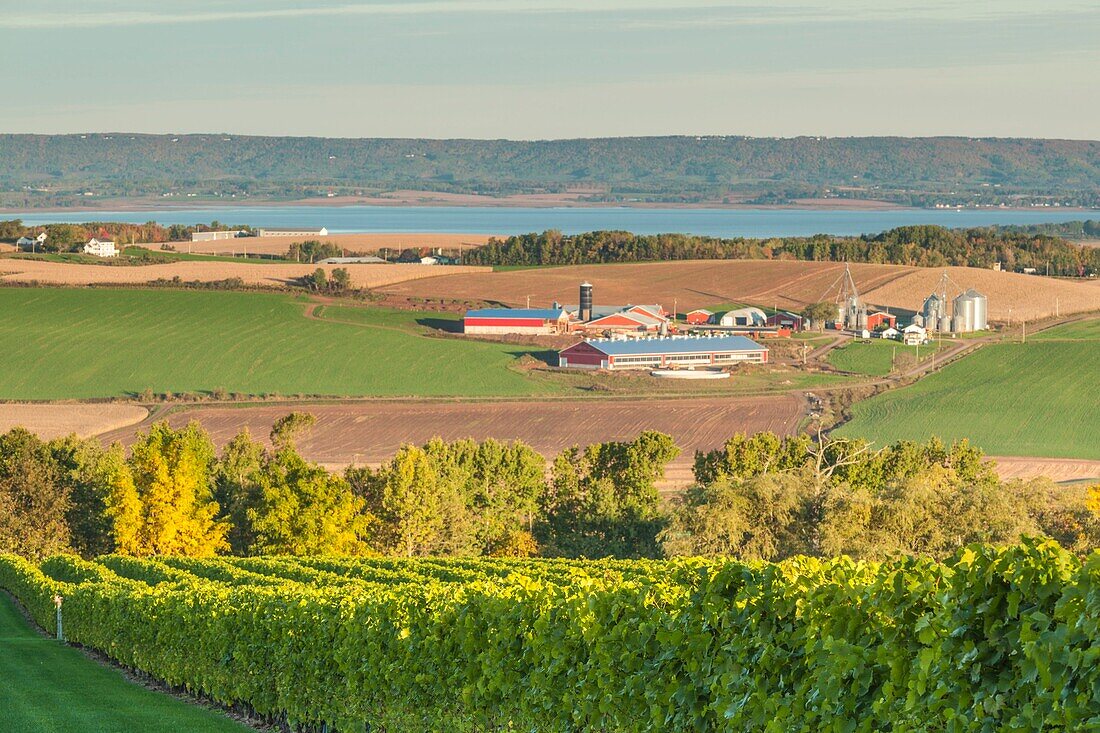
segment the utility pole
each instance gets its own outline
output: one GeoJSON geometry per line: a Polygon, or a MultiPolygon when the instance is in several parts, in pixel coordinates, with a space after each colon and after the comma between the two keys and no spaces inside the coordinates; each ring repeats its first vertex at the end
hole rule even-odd
{"type": "Polygon", "coordinates": [[[1026,319],[1022,319],[1022,343],[1026,343],[1026,319]]]}
{"type": "Polygon", "coordinates": [[[807,358],[808,344],[803,341],[803,355],[802,362],[805,367],[807,362],[807,358]]]}

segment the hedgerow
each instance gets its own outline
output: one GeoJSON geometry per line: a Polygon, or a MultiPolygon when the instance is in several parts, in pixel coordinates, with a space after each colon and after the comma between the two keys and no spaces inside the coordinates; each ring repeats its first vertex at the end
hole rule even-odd
{"type": "Polygon", "coordinates": [[[879,563],[797,557],[779,564],[690,559],[663,562],[343,559],[301,560],[278,558],[177,561],[104,559],[102,574],[69,559],[50,558],[41,569],[15,556],[0,556],[0,585],[21,600],[38,622],[51,630],[54,593],[61,593],[67,637],[176,686],[303,728],[392,730],[681,731],[1069,731],[1100,730],[1100,553],[1081,561],[1051,542],[1031,540],[1009,547],[970,546],[943,562],[908,558],[879,563]]]}

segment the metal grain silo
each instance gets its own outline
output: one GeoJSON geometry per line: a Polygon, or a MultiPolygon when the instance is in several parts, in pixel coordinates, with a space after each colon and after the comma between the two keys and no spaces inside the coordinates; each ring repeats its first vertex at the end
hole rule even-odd
{"type": "Polygon", "coordinates": [[[953,302],[953,310],[956,321],[959,325],[958,330],[965,332],[987,329],[987,298],[973,289],[969,289],[955,298],[953,302]]]}
{"type": "Polygon", "coordinates": [[[924,322],[927,328],[932,329],[938,328],[942,317],[946,315],[946,305],[945,300],[939,295],[934,293],[927,297],[923,304],[922,313],[924,322]]]}

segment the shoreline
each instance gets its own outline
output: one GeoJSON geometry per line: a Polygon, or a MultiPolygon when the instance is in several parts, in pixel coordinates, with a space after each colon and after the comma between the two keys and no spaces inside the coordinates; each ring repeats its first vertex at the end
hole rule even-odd
{"type": "Polygon", "coordinates": [[[0,207],[0,215],[37,213],[45,214],[143,211],[148,210],[173,210],[301,207],[334,208],[372,207],[381,208],[434,208],[629,209],[763,211],[838,211],[861,212],[894,211],[925,211],[929,212],[974,211],[1046,212],[1057,210],[1072,214],[1087,214],[1100,213],[1100,208],[999,206],[935,208],[906,206],[891,202],[863,199],[799,199],[787,204],[752,204],[740,202],[706,201],[689,203],[652,201],[604,202],[585,201],[576,198],[520,195],[499,198],[469,194],[438,194],[425,191],[422,197],[319,197],[288,200],[266,199],[167,201],[159,199],[106,199],[92,204],[68,207],[0,207]]]}

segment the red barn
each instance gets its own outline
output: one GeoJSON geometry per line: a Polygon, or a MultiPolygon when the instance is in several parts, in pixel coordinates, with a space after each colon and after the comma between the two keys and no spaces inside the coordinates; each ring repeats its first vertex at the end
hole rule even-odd
{"type": "Polygon", "coordinates": [[[714,315],[711,311],[704,309],[697,309],[687,313],[685,319],[688,324],[693,325],[701,325],[710,323],[714,315]]]}
{"type": "Polygon", "coordinates": [[[520,309],[485,309],[468,311],[463,320],[463,331],[468,334],[548,334],[567,331],[569,323],[568,314],[561,309],[520,309]]]}
{"type": "Polygon", "coordinates": [[[766,322],[768,326],[776,327],[780,329],[787,329],[790,331],[801,331],[803,328],[803,319],[800,315],[787,311],[779,311],[769,316],[768,315],[766,322]]]}
{"type": "Polygon", "coordinates": [[[867,330],[874,331],[885,323],[885,327],[896,328],[896,316],[882,311],[878,311],[869,314],[867,317],[867,330]]]}

